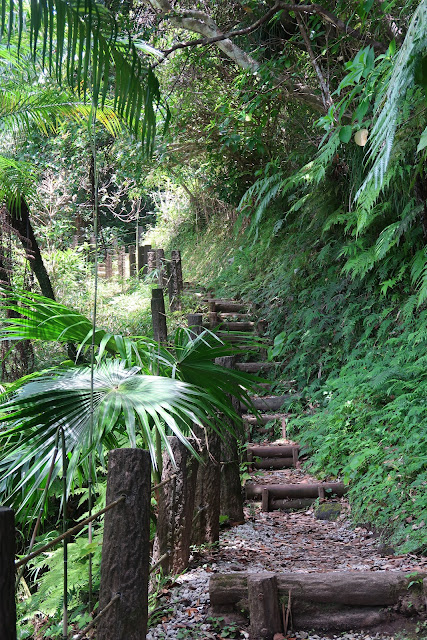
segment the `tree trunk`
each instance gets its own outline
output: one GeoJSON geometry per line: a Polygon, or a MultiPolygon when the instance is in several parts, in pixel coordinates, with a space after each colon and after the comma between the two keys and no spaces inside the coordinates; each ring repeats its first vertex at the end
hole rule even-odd
{"type": "Polygon", "coordinates": [[[20,208],[16,207],[9,211],[9,218],[8,222],[15,232],[21,242],[26,254],[30,267],[38,282],[42,293],[46,297],[55,300],[55,297],[51,281],[43,261],[39,247],[30,220],[30,215],[29,208],[24,198],[21,196],[20,208]]]}
{"type": "Polygon", "coordinates": [[[16,640],[16,617],[15,594],[15,523],[13,510],[5,507],[0,507],[0,636],[1,640],[16,640]]]}

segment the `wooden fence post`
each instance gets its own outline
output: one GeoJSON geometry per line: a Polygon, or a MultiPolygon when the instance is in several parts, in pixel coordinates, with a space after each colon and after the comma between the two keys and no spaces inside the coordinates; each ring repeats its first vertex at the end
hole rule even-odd
{"type": "Polygon", "coordinates": [[[0,636],[1,640],[16,640],[16,616],[15,593],[15,522],[13,510],[5,507],[0,507],[0,636]]]}
{"type": "Polygon", "coordinates": [[[153,334],[156,341],[163,344],[167,344],[167,326],[163,290],[162,288],[152,289],[151,309],[152,317],[153,334]]]}
{"type": "Polygon", "coordinates": [[[159,286],[165,288],[167,285],[167,278],[165,268],[165,256],[164,249],[156,249],[156,267],[158,274],[158,282],[159,286]]]}
{"type": "Polygon", "coordinates": [[[163,464],[162,481],[166,480],[175,474],[175,478],[163,486],[158,491],[158,510],[157,529],[153,552],[153,564],[162,560],[161,565],[165,573],[174,575],[183,571],[188,565],[190,551],[192,524],[194,505],[196,479],[198,462],[184,444],[176,437],[172,436],[168,438],[175,460],[176,468],[166,451],[163,457],[163,464]]]}
{"type": "Polygon", "coordinates": [[[148,600],[150,533],[151,468],[149,452],[137,448],[112,450],[109,454],[106,505],[124,495],[127,499],[105,514],[105,519],[101,568],[101,581],[99,607],[100,612],[119,593],[120,597],[101,618],[98,624],[97,640],[140,640],[146,636],[148,616],[148,600]]]}
{"type": "Polygon", "coordinates": [[[147,274],[150,275],[156,270],[156,255],[157,255],[155,250],[151,250],[147,252],[147,274]]]}
{"type": "Polygon", "coordinates": [[[139,278],[143,267],[143,244],[142,246],[144,232],[143,227],[137,225],[136,232],[136,260],[137,274],[139,278]]]}
{"type": "Polygon", "coordinates": [[[219,538],[220,496],[220,469],[221,441],[217,433],[206,426],[206,433],[202,433],[201,427],[194,427],[194,431],[204,444],[202,457],[205,464],[199,464],[197,471],[194,512],[192,527],[192,544],[198,545],[217,542],[219,538]]]}
{"type": "Polygon", "coordinates": [[[130,245],[128,249],[129,255],[129,273],[130,277],[134,277],[136,272],[136,248],[134,245],[130,245]]]}
{"type": "MultiPolygon", "coordinates": [[[[240,523],[244,522],[243,506],[243,497],[240,479],[240,464],[238,450],[238,441],[235,435],[230,432],[227,432],[221,443],[221,461],[222,465],[221,474],[221,514],[227,516],[232,523],[240,523]]],[[[228,368],[234,368],[236,359],[235,356],[227,356],[215,359],[215,364],[228,368]]],[[[238,413],[238,402],[232,398],[232,402],[235,409],[238,413]]],[[[234,433],[239,430],[240,425],[232,424],[234,433]]]]}
{"type": "Polygon", "coordinates": [[[171,250],[171,256],[172,262],[175,262],[176,266],[176,273],[177,287],[178,295],[180,296],[183,290],[183,278],[182,269],[181,252],[178,250],[171,250]]]}
{"type": "Polygon", "coordinates": [[[117,255],[118,265],[118,276],[119,278],[124,279],[125,275],[125,251],[123,247],[121,247],[117,255]]]}
{"type": "Polygon", "coordinates": [[[168,264],[168,289],[170,310],[173,311],[180,309],[180,295],[178,283],[177,264],[176,260],[171,260],[168,264]]]}
{"type": "Polygon", "coordinates": [[[187,320],[188,328],[190,329],[190,333],[193,338],[197,337],[199,335],[203,332],[203,314],[198,313],[196,314],[187,314],[187,320]]]}
{"type": "Polygon", "coordinates": [[[112,263],[112,257],[111,253],[108,252],[106,255],[105,262],[105,276],[107,280],[111,279],[113,274],[112,263]]]}
{"type": "Polygon", "coordinates": [[[250,621],[250,638],[253,640],[273,640],[274,635],[282,632],[282,625],[279,607],[279,600],[276,576],[270,572],[264,572],[260,573],[249,573],[247,582],[248,588],[249,611],[250,621]]]}

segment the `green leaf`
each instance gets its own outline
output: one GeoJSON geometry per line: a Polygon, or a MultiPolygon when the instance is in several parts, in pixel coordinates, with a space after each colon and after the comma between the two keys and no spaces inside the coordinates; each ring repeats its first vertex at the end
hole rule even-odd
{"type": "Polygon", "coordinates": [[[420,140],[417,147],[417,152],[418,152],[424,149],[427,145],[427,127],[426,127],[423,132],[421,136],[420,140]]]}
{"type": "Polygon", "coordinates": [[[340,128],[339,133],[339,137],[340,141],[346,144],[350,141],[352,134],[352,127],[349,125],[345,125],[340,128]]]}

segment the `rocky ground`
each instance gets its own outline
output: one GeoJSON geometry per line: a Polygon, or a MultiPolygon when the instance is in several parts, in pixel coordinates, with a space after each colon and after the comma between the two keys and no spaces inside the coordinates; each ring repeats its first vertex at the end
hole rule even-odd
{"type": "MultiPolygon", "coordinates": [[[[305,511],[286,513],[278,511],[267,513],[261,512],[259,503],[248,503],[245,509],[246,523],[223,531],[219,544],[215,547],[195,549],[189,570],[174,582],[163,586],[155,611],[152,616],[147,640],[193,638],[199,640],[219,640],[223,638],[249,638],[248,625],[243,622],[239,624],[227,624],[226,620],[212,618],[209,611],[209,578],[215,572],[255,572],[264,570],[277,571],[311,572],[353,570],[398,570],[402,571],[427,570],[427,558],[410,555],[396,555],[393,550],[381,544],[372,531],[361,527],[352,528],[349,519],[349,505],[345,498],[335,502],[341,513],[336,521],[317,520],[315,506],[305,511]]],[[[323,635],[304,629],[277,636],[276,640],[291,639],[322,640],[326,637],[347,640],[406,640],[407,636],[401,634],[360,632],[356,629],[339,635],[323,635]]],[[[255,479],[266,483],[311,482],[316,481],[299,469],[289,469],[284,471],[268,472],[255,479]]]]}

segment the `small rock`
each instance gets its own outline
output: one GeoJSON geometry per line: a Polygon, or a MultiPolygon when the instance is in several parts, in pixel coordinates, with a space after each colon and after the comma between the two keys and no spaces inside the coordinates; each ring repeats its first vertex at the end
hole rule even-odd
{"type": "Polygon", "coordinates": [[[341,513],[341,507],[340,503],[323,503],[316,509],[314,514],[316,519],[320,520],[333,521],[337,520],[341,513]]]}

